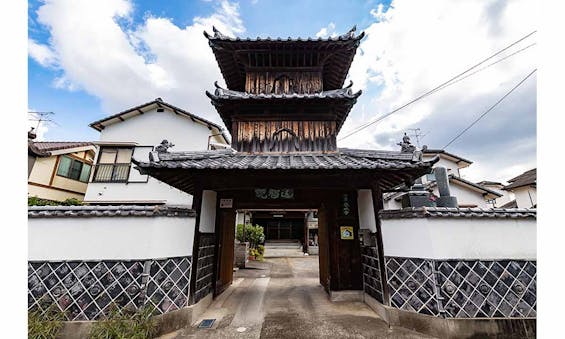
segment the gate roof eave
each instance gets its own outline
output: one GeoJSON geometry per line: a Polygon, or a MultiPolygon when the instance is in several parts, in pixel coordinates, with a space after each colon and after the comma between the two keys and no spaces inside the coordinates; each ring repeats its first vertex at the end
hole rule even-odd
{"type": "Polygon", "coordinates": [[[140,171],[190,194],[194,194],[196,187],[215,189],[241,189],[257,187],[334,188],[367,188],[375,184],[386,190],[407,182],[411,182],[424,175],[431,172],[432,167],[439,159],[438,157],[425,161],[411,153],[364,150],[340,149],[336,152],[274,153],[247,154],[230,150],[195,152],[161,153],[152,155],[150,162],[134,161],[140,171]]]}

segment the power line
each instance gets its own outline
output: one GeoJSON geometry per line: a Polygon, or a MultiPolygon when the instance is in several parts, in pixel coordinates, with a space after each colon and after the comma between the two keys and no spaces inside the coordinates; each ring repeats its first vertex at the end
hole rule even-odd
{"type": "MultiPolygon", "coordinates": [[[[361,125],[354,129],[343,137],[337,140],[343,140],[348,137],[368,127],[373,124],[378,122],[391,115],[410,105],[415,102],[424,98],[442,89],[447,87],[453,83],[455,83],[454,80],[471,71],[487,61],[502,53],[512,47],[524,40],[532,35],[538,31],[533,31],[516,41],[486,58],[481,61],[473,66],[442,83],[431,90],[413,99],[407,103],[380,117],[370,122],[361,125]]],[[[494,64],[499,62],[526,49],[526,47],[520,51],[518,51],[494,63],[494,64]]],[[[485,67],[488,68],[489,66],[485,67]]]]}
{"type": "Polygon", "coordinates": [[[502,58],[494,62],[489,64],[484,67],[477,70],[476,71],[469,74],[450,83],[450,84],[446,85],[438,90],[442,89],[448,86],[452,85],[461,81],[469,77],[501,62],[527,49],[537,44],[533,43],[521,49],[502,58]]]}
{"type": "Polygon", "coordinates": [[[456,136],[445,146],[441,149],[444,150],[446,148],[473,126],[481,119],[487,114],[491,111],[501,102],[515,90],[521,85],[532,75],[538,70],[536,69],[535,69],[531,72],[516,85],[502,97],[486,111],[474,121],[467,127],[456,136]]]}

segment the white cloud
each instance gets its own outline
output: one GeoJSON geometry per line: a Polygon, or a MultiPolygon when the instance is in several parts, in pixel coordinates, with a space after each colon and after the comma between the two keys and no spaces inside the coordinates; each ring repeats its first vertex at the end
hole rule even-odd
{"type": "Polygon", "coordinates": [[[336,27],[334,23],[332,22],[331,21],[328,25],[328,26],[322,28],[317,32],[315,36],[318,38],[322,38],[335,37],[337,36],[337,34],[335,30],[336,27]]]}
{"type": "Polygon", "coordinates": [[[204,93],[206,89],[213,89],[213,82],[222,78],[214,57],[203,34],[204,29],[210,32],[213,24],[226,35],[236,35],[245,31],[239,12],[238,5],[225,0],[217,4],[215,10],[209,17],[195,17],[191,26],[177,27],[170,19],[147,15],[143,22],[136,25],[132,22],[133,4],[128,0],[103,0],[99,1],[81,0],[47,0],[38,10],[38,21],[50,29],[50,46],[34,45],[34,59],[45,60],[41,65],[46,65],[48,60],[55,60],[63,73],[54,80],[54,86],[71,90],[81,89],[101,99],[106,113],[111,114],[158,97],[217,122],[221,121],[204,93]],[[38,51],[51,51],[50,57],[41,59],[38,51]],[[119,25],[117,20],[127,23],[126,28],[119,25]]]}
{"type": "Polygon", "coordinates": [[[46,45],[40,44],[31,39],[28,39],[28,52],[31,57],[37,62],[41,65],[45,67],[50,67],[55,65],[57,61],[55,53],[46,45]]]}
{"type": "Polygon", "coordinates": [[[381,4],[378,4],[377,9],[372,9],[370,10],[370,14],[376,19],[379,21],[382,21],[387,19],[386,13],[384,10],[384,6],[381,2],[381,4]]]}
{"type": "MultiPolygon", "coordinates": [[[[343,127],[341,137],[357,126],[394,109],[433,88],[498,50],[535,29],[535,19],[531,11],[533,4],[530,0],[519,0],[508,2],[492,1],[475,1],[455,2],[448,0],[441,0],[429,2],[394,0],[389,8],[378,7],[370,12],[377,21],[364,29],[367,37],[361,42],[348,76],[354,83],[354,88],[366,90],[343,127]]],[[[431,142],[430,147],[441,148],[453,136],[472,121],[535,67],[535,46],[490,68],[433,95],[340,142],[340,146],[397,149],[395,144],[407,128],[429,125],[431,134],[424,139],[424,143],[431,142]]],[[[467,138],[485,126],[482,121],[448,150],[455,152],[472,153],[473,146],[467,138]]],[[[503,133],[503,124],[492,127],[492,133],[482,143],[490,143],[493,151],[501,148],[492,142],[497,140],[496,134],[503,133]]],[[[491,154],[492,164],[481,164],[495,177],[502,166],[511,166],[496,161],[491,154]]],[[[535,116],[535,86],[530,86],[527,92],[508,98],[508,101],[534,96],[533,112],[535,116]]],[[[535,149],[515,160],[530,164],[535,161],[535,149]]],[[[508,111],[508,102],[503,102],[495,116],[508,111]]],[[[535,126],[523,132],[535,138],[535,126]]],[[[535,36],[514,50],[536,41],[535,36]]],[[[506,135],[504,141],[513,137],[520,140],[521,135],[506,135]]]]}

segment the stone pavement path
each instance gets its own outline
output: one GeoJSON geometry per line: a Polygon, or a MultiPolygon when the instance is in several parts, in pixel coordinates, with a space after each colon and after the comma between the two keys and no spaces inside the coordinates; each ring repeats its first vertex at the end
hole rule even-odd
{"type": "Polygon", "coordinates": [[[217,319],[212,329],[199,329],[195,327],[188,327],[161,337],[159,339],[205,338],[290,338],[294,339],[311,338],[432,338],[425,335],[402,328],[390,328],[378,315],[362,302],[331,302],[319,283],[318,272],[318,256],[309,256],[300,258],[271,258],[261,262],[248,262],[248,268],[236,271],[233,285],[217,298],[213,302],[200,319],[213,318],[217,319]]]}

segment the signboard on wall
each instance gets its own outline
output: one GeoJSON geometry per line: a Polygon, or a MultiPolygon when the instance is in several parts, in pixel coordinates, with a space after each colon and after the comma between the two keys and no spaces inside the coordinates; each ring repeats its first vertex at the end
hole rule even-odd
{"type": "Polygon", "coordinates": [[[340,236],[342,240],[352,240],[354,239],[353,226],[340,226],[340,236]]]}
{"type": "Polygon", "coordinates": [[[233,199],[229,198],[231,199],[220,199],[220,208],[233,208],[233,199]]]}

